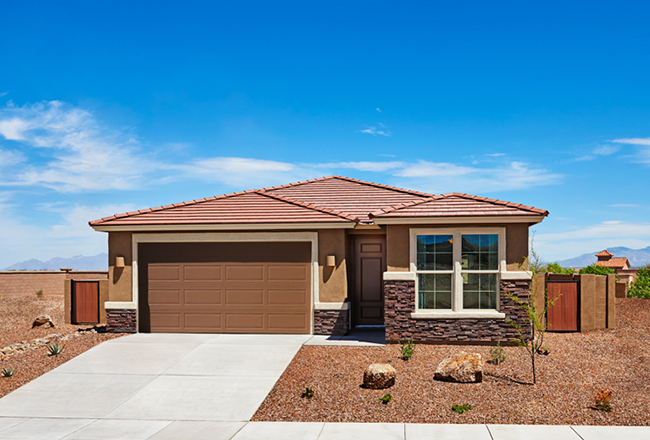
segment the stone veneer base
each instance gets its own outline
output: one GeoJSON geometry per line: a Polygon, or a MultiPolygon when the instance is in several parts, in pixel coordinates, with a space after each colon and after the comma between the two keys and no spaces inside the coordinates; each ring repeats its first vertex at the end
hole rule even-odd
{"type": "Polygon", "coordinates": [[[136,310],[132,309],[106,309],[107,323],[107,331],[113,333],[136,333],[136,310]]]}
{"type": "Polygon", "coordinates": [[[349,326],[349,310],[314,310],[314,334],[321,335],[344,335],[348,332],[349,326]]]}
{"type": "Polygon", "coordinates": [[[517,330],[506,322],[508,318],[521,327],[524,334],[529,334],[526,312],[503,292],[509,292],[517,296],[521,300],[527,300],[530,296],[529,282],[525,280],[501,280],[500,311],[506,315],[506,319],[411,319],[411,313],[415,311],[415,281],[391,280],[384,280],[384,302],[386,340],[389,342],[404,341],[411,339],[418,342],[431,343],[457,343],[461,344],[474,343],[480,344],[501,342],[506,343],[513,341],[518,335],[517,330]]]}

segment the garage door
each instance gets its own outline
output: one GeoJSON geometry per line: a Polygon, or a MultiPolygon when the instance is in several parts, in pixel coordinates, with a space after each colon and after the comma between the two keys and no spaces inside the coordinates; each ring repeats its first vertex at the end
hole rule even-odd
{"type": "Polygon", "coordinates": [[[292,333],[301,334],[310,333],[311,309],[310,243],[286,242],[265,242],[261,243],[149,243],[139,244],[140,330],[155,332],[220,333],[292,333]]]}

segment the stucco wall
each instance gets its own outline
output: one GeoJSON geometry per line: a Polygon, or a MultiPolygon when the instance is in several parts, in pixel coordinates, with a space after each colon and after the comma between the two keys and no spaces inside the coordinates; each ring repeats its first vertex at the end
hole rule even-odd
{"type": "MultiPolygon", "coordinates": [[[[414,228],[431,228],[436,227],[457,228],[504,227],[504,225],[496,224],[466,225],[450,224],[448,225],[387,225],[387,264],[389,272],[396,272],[409,271],[409,229],[414,228]]],[[[511,224],[505,225],[506,231],[506,260],[507,270],[514,271],[520,270],[519,265],[523,263],[525,258],[528,254],[528,224],[511,224]]]]}
{"type": "Polygon", "coordinates": [[[108,238],[109,288],[109,301],[124,301],[128,302],[133,301],[132,296],[132,232],[110,232],[108,238]],[[124,257],[125,263],[125,268],[115,268],[115,260],[118,255],[124,257]]]}
{"type": "Polygon", "coordinates": [[[342,229],[338,230],[318,230],[319,241],[318,245],[319,251],[319,302],[342,302],[346,300],[348,291],[347,274],[346,245],[346,237],[345,230],[342,229]],[[334,255],[336,259],[336,267],[331,267],[326,266],[327,255],[334,255]]]}
{"type": "Polygon", "coordinates": [[[0,272],[0,296],[5,298],[13,296],[30,295],[36,295],[37,291],[42,290],[44,295],[64,295],[64,283],[66,279],[85,280],[98,280],[107,279],[107,272],[103,271],[74,271],[70,272],[60,271],[7,271],[5,272],[0,272]]]}

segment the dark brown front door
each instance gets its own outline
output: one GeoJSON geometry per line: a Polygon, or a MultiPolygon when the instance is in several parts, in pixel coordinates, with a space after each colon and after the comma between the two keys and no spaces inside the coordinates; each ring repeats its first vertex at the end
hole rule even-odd
{"type": "Polygon", "coordinates": [[[356,237],[355,242],[355,289],[354,308],[355,316],[354,325],[384,325],[384,316],[383,312],[384,304],[383,285],[382,281],[383,273],[386,269],[386,241],[385,236],[373,236],[371,237],[356,237]]]}
{"type": "Polygon", "coordinates": [[[76,324],[95,324],[99,322],[99,281],[72,281],[72,312],[73,316],[72,321],[76,324]]]}

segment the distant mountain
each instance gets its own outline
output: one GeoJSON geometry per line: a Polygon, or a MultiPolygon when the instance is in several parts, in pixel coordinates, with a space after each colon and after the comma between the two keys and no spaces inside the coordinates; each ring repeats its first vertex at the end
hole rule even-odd
{"type": "Polygon", "coordinates": [[[53,258],[45,262],[36,259],[32,259],[14,264],[4,269],[5,271],[10,270],[54,270],[58,271],[61,268],[70,268],[81,271],[104,271],[108,269],[108,257],[106,253],[101,253],[97,255],[85,257],[80,255],[69,258],[53,258]]]}
{"type": "MultiPolygon", "coordinates": [[[[635,250],[625,247],[611,247],[606,249],[617,257],[627,257],[632,267],[640,267],[650,263],[650,245],[647,248],[635,250]]],[[[564,260],[558,261],[559,264],[564,267],[572,267],[576,268],[589,266],[597,261],[595,254],[603,250],[602,248],[594,252],[581,255],[580,256],[564,260]]]]}

